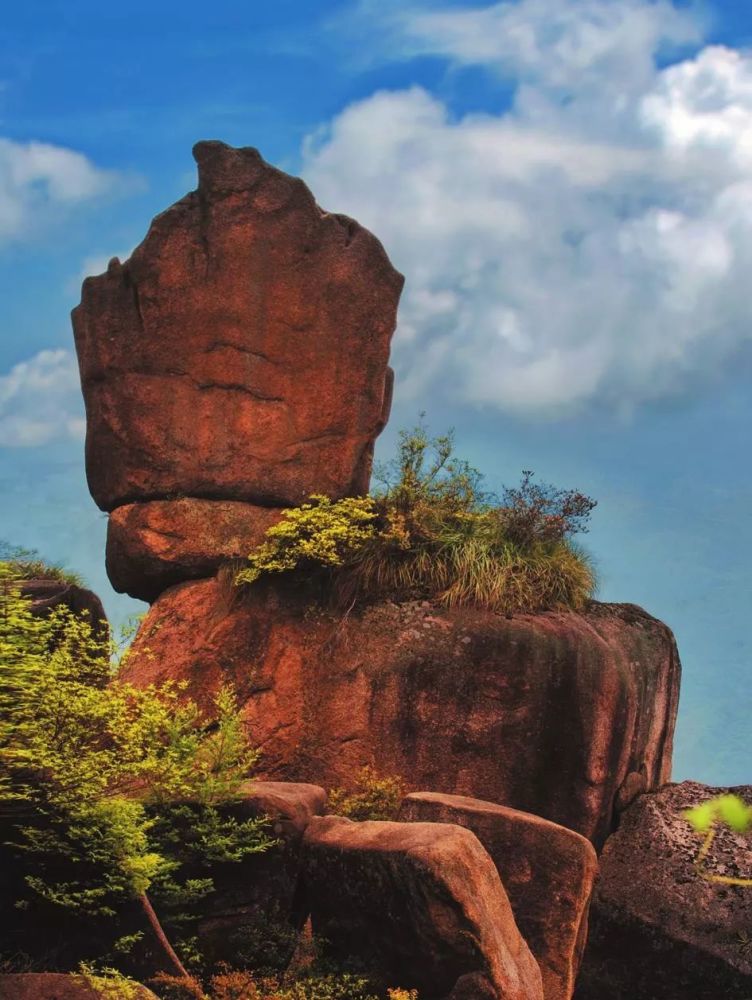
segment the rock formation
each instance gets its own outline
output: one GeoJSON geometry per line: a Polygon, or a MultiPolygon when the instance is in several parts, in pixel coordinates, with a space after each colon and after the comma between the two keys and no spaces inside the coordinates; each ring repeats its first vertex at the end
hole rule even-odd
{"type": "MultiPolygon", "coordinates": [[[[102,510],[111,511],[122,505],[182,497],[238,501],[262,507],[295,506],[317,491],[334,497],[367,492],[374,440],[388,418],[392,378],[387,362],[403,278],[391,265],[379,241],[350,218],[320,210],[304,183],[266,164],[254,148],[234,149],[219,142],[200,142],[193,148],[199,171],[198,189],[155,218],[146,237],[124,264],[113,258],[105,274],[86,279],[73,322],[87,414],[87,474],[91,493],[102,510]]],[[[120,536],[115,581],[128,580],[128,549],[120,536]]]]}
{"type": "Polygon", "coordinates": [[[509,899],[517,925],[540,966],[545,1000],[571,1000],[587,934],[587,917],[597,866],[596,852],[587,840],[570,830],[534,815],[480,800],[429,792],[419,792],[406,796],[398,815],[401,821],[452,823],[468,828],[477,836],[496,866],[509,899]]]}
{"type": "MultiPolygon", "coordinates": [[[[624,813],[618,831],[609,838],[600,857],[600,874],[591,909],[590,934],[576,994],[577,1000],[631,1000],[644,997],[656,1000],[741,1000],[752,995],[752,887],[726,885],[701,878],[694,865],[702,839],[682,816],[681,811],[722,793],[732,792],[752,804],[752,786],[719,789],[688,781],[666,785],[659,791],[640,796],[624,813]]],[[[706,863],[708,873],[752,879],[752,834],[736,834],[727,828],[719,828],[706,863]]]]}
{"type": "Polygon", "coordinates": [[[21,581],[21,595],[31,600],[32,612],[37,616],[45,616],[61,605],[67,607],[74,615],[86,617],[92,628],[94,636],[105,645],[109,638],[109,624],[100,598],[92,591],[73,583],[61,579],[45,578],[34,578],[21,581]]]}
{"type": "Polygon", "coordinates": [[[170,678],[188,681],[193,697],[206,700],[228,677],[235,682],[255,739],[263,751],[262,766],[265,778],[312,781],[329,786],[348,784],[366,763],[404,777],[409,787],[477,797],[536,814],[578,832],[599,846],[613,828],[615,802],[630,775],[641,775],[652,790],[668,779],[681,668],[670,629],[633,605],[593,605],[585,614],[553,613],[505,617],[469,608],[448,610],[428,604],[380,605],[342,617],[314,613],[282,587],[260,587],[233,601],[219,582],[210,580],[171,588],[154,604],[142,626],[126,668],[125,678],[141,685],[170,678]]]}
{"type": "Polygon", "coordinates": [[[368,822],[354,823],[338,816],[312,820],[304,837],[303,877],[314,929],[327,940],[329,952],[340,959],[355,956],[369,964],[383,984],[416,989],[427,1000],[543,1000],[539,968],[516,926],[505,892],[493,863],[472,832],[450,824],[368,822]]]}

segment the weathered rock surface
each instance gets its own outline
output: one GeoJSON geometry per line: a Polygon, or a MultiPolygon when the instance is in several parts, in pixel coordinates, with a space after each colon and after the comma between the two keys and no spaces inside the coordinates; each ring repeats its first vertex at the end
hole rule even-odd
{"type": "MultiPolygon", "coordinates": [[[[752,786],[718,789],[690,781],[666,785],[660,791],[644,795],[625,811],[618,831],[609,838],[600,857],[600,874],[591,906],[590,933],[576,993],[577,1000],[634,1000],[642,997],[658,1000],[744,1000],[752,995],[752,887],[717,884],[700,877],[693,865],[702,839],[682,817],[680,811],[722,793],[733,792],[752,804],[752,786]]],[[[752,879],[752,835],[740,836],[720,826],[706,863],[709,873],[752,879]]]]}
{"type": "Polygon", "coordinates": [[[316,491],[336,498],[367,491],[373,443],[388,417],[392,379],[387,362],[403,278],[391,265],[379,241],[352,219],[320,210],[306,184],[266,164],[256,150],[211,141],[193,147],[199,175],[198,188],[154,219],[147,236],[124,264],[113,258],[105,274],[86,279],[73,323],[87,413],[87,475],[92,496],[104,511],[133,502],[178,496],[238,500],[265,506],[294,506],[316,491]]]}
{"type": "MultiPolygon", "coordinates": [[[[102,993],[87,984],[81,976],[50,973],[26,973],[22,974],[0,974],[0,1000],[101,1000],[102,993]]],[[[133,996],[133,1000],[156,1000],[155,994],[145,987],[137,985],[129,993],[129,999],[134,989],[138,994],[133,996]]]]}
{"type": "Polygon", "coordinates": [[[289,962],[295,948],[298,934],[307,914],[300,906],[297,894],[301,868],[302,837],[313,817],[325,813],[327,798],[324,788],[309,784],[253,781],[243,786],[241,799],[231,807],[231,813],[239,819],[267,816],[270,821],[268,832],[278,843],[263,853],[247,856],[241,862],[213,866],[212,875],[216,889],[204,902],[196,931],[201,950],[209,960],[237,966],[244,963],[269,965],[275,956],[282,969],[289,962]]]}
{"type": "Polygon", "coordinates": [[[312,820],[304,837],[304,884],[314,930],[325,937],[334,956],[356,957],[370,965],[385,984],[417,989],[423,1000],[465,997],[532,1000],[543,997],[539,968],[517,928],[509,903],[493,862],[470,831],[448,824],[366,822],[356,823],[334,816],[312,820]]]}
{"type": "Polygon", "coordinates": [[[472,831],[494,861],[508,896],[518,928],[540,966],[545,1000],[568,1000],[572,995],[587,935],[587,917],[593,885],[598,866],[595,852],[590,842],[577,833],[534,815],[476,799],[419,791],[405,797],[398,816],[401,821],[455,823],[472,831]]]}
{"type": "Polygon", "coordinates": [[[209,580],[172,587],[158,599],[142,625],[126,669],[126,679],[141,685],[169,678],[188,681],[192,696],[209,704],[211,694],[224,680],[233,679],[255,739],[263,751],[261,777],[347,786],[366,763],[385,773],[402,775],[409,787],[477,797],[539,815],[578,832],[599,846],[611,830],[615,798],[630,773],[644,774],[647,788],[655,788],[669,778],[681,664],[669,628],[633,605],[593,604],[586,613],[552,613],[504,617],[468,608],[447,610],[430,604],[381,604],[346,617],[313,612],[309,600],[273,586],[254,586],[245,597],[231,602],[220,583],[209,580]]]}
{"type": "Polygon", "coordinates": [[[109,515],[106,557],[107,574],[115,590],[146,601],[152,601],[168,587],[186,580],[212,576],[224,561],[244,558],[263,541],[265,531],[281,518],[281,509],[261,507],[236,501],[213,501],[190,498],[136,503],[118,507],[109,515]]]}

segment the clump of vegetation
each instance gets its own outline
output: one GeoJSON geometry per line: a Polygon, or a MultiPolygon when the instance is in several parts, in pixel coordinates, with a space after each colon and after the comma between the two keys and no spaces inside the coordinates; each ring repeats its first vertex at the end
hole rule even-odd
{"type": "MultiPolygon", "coordinates": [[[[220,804],[231,800],[258,760],[228,687],[217,693],[211,725],[180,685],[168,683],[140,690],[118,680],[88,621],[60,605],[44,618],[33,616],[30,602],[21,595],[15,566],[0,562],[0,806],[6,816],[19,815],[13,827],[14,870],[24,874],[15,908],[25,912],[43,906],[78,917],[115,919],[131,899],[140,905],[144,924],[178,974],[188,976],[151,902],[181,911],[213,889],[211,878],[180,878],[186,862],[233,862],[271,845],[263,820],[236,821],[220,812],[220,804]]],[[[121,936],[115,947],[122,953],[139,944],[143,931],[121,936]]]]}
{"type": "Polygon", "coordinates": [[[370,820],[392,820],[396,818],[401,803],[406,791],[406,786],[399,776],[381,776],[373,767],[365,766],[357,775],[352,789],[337,788],[329,791],[329,812],[357,821],[370,820]]]}
{"type": "Polygon", "coordinates": [[[343,604],[383,597],[435,599],[449,606],[470,605],[498,612],[535,611],[559,607],[582,608],[595,589],[595,575],[589,557],[571,541],[574,534],[585,531],[595,501],[576,490],[565,491],[534,482],[532,472],[524,471],[519,487],[505,489],[500,500],[483,491],[481,473],[455,455],[452,433],[431,439],[421,423],[411,431],[401,432],[397,459],[379,472],[382,486],[373,496],[335,501],[316,495],[303,507],[287,511],[282,521],[267,531],[266,541],[249,556],[249,565],[235,576],[235,583],[248,585],[267,572],[322,571],[330,578],[336,598],[343,604]]]}
{"type": "Polygon", "coordinates": [[[350,562],[375,533],[372,523],[376,517],[372,498],[347,498],[334,502],[324,495],[311,495],[309,503],[287,510],[283,519],[266,531],[266,541],[249,555],[247,568],[242,569],[235,578],[238,584],[252,583],[264,573],[284,572],[307,566],[338,567],[350,562]]]}
{"type": "Polygon", "coordinates": [[[0,539],[0,562],[4,563],[11,573],[19,579],[26,580],[36,579],[57,581],[62,583],[79,586],[84,586],[84,582],[80,575],[55,564],[51,564],[43,560],[36,550],[11,545],[6,541],[0,539]]]}
{"type": "MultiPolygon", "coordinates": [[[[381,1000],[366,977],[349,973],[311,974],[286,983],[283,979],[271,977],[260,978],[249,970],[227,970],[211,977],[206,989],[195,979],[188,983],[180,978],[162,975],[155,982],[167,1000],[381,1000]]],[[[416,990],[388,989],[387,1000],[419,1000],[416,990]]]]}

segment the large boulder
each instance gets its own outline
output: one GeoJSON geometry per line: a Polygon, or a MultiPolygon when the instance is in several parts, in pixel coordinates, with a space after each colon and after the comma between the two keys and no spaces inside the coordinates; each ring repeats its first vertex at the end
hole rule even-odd
{"type": "Polygon", "coordinates": [[[295,506],[314,492],[336,497],[367,492],[374,440],[388,416],[392,380],[387,363],[402,281],[378,240],[351,218],[322,211],[304,183],[267,164],[254,148],[235,149],[215,140],[195,145],[199,187],[154,219],[146,237],[125,263],[113,258],[105,274],[84,280],[81,303],[72,314],[87,416],[86,464],[90,491],[103,510],[134,502],[181,497],[238,500],[262,506],[295,506]]]}
{"type": "MultiPolygon", "coordinates": [[[[100,1000],[104,995],[116,1000],[118,993],[115,983],[109,984],[105,989],[99,989],[80,975],[74,975],[51,973],[25,973],[21,974],[0,974],[0,1000],[100,1000]]],[[[157,1000],[155,994],[140,984],[128,984],[127,1000],[157,1000]]]]}
{"type": "Polygon", "coordinates": [[[470,608],[447,609],[425,602],[400,605],[385,603],[337,615],[311,606],[310,594],[299,595],[283,582],[257,585],[231,599],[230,587],[214,579],[172,587],[158,599],[144,621],[123,675],[138,686],[168,679],[187,681],[191,695],[209,706],[212,694],[228,678],[237,686],[244,714],[262,751],[263,778],[348,786],[365,764],[403,777],[409,787],[477,797],[538,815],[580,833],[598,846],[613,829],[615,804],[635,774],[646,788],[656,788],[669,778],[681,667],[669,628],[633,605],[592,603],[585,613],[561,612],[506,617],[470,608]]]}
{"type": "MultiPolygon", "coordinates": [[[[712,788],[688,780],[639,797],[624,813],[618,831],[609,838],[600,857],[600,873],[591,907],[590,932],[576,994],[577,1000],[632,1000],[643,997],[655,1000],[742,1000],[752,996],[752,886],[736,886],[707,880],[699,874],[694,864],[703,839],[681,815],[682,810],[723,793],[733,792],[752,804],[752,786],[712,788]]],[[[752,834],[740,835],[720,826],[704,866],[710,874],[752,879],[752,834]]]]}
{"type": "Polygon", "coordinates": [[[314,931],[324,936],[330,956],[360,960],[383,985],[417,989],[422,1000],[487,1000],[543,1000],[540,970],[518,929],[505,892],[493,863],[473,833],[457,826],[429,823],[354,822],[333,816],[312,820],[304,837],[303,883],[314,931]]]}
{"type": "Polygon", "coordinates": [[[492,858],[506,890],[517,925],[540,966],[545,1000],[569,1000],[572,995],[587,935],[587,915],[598,863],[591,843],[577,833],[542,818],[497,804],[464,797],[428,792],[419,792],[405,796],[398,817],[401,821],[453,823],[472,830],[492,858]]]}
{"type": "Polygon", "coordinates": [[[244,558],[263,541],[266,530],[278,521],[282,513],[279,508],[266,508],[241,502],[182,498],[182,499],[129,504],[117,508],[109,515],[106,556],[107,573],[114,589],[144,601],[153,601],[166,588],[179,582],[213,575],[224,562],[244,558]]]}

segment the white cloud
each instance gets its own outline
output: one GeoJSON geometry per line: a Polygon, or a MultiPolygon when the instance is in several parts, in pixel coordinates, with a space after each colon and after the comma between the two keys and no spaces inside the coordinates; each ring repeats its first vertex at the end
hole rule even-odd
{"type": "Polygon", "coordinates": [[[82,202],[104,195],[120,176],[114,172],[98,168],[82,154],[73,150],[40,142],[18,142],[0,137],[0,241],[25,236],[39,225],[82,202]]]}
{"type": "Polygon", "coordinates": [[[85,434],[85,423],[77,363],[72,351],[60,350],[42,350],[29,359],[17,364],[0,377],[0,447],[33,447],[67,439],[82,440],[85,434]]]}
{"type": "Polygon", "coordinates": [[[656,63],[657,54],[700,37],[691,15],[659,0],[522,0],[479,9],[402,11],[388,16],[393,54],[437,53],[459,63],[482,65],[518,81],[511,104],[503,112],[456,116],[436,97],[420,88],[380,93],[351,105],[305,144],[304,173],[322,206],[353,215],[375,232],[407,279],[394,349],[405,393],[439,389],[465,401],[486,403],[514,413],[548,416],[604,404],[624,414],[644,402],[691,390],[729,368],[752,341],[748,287],[752,261],[752,55],[722,47],[708,47],[667,67],[656,63]]]}

